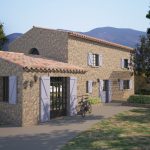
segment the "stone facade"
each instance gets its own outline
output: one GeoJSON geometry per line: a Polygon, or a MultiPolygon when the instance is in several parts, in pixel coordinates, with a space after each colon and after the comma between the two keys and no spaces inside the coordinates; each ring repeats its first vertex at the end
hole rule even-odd
{"type": "MultiPolygon", "coordinates": [[[[134,81],[134,76],[131,76],[131,71],[130,71],[126,69],[122,69],[120,66],[120,62],[121,58],[130,59],[130,50],[124,49],[126,48],[121,48],[104,44],[98,42],[94,42],[83,38],[79,38],[68,35],[67,32],[63,31],[56,30],[46,29],[35,27],[33,27],[33,28],[21,37],[10,45],[10,51],[15,51],[19,52],[28,53],[31,48],[35,47],[39,50],[40,54],[40,55],[57,60],[65,62],[86,68],[88,72],[83,79],[83,77],[78,79],[79,80],[80,80],[79,84],[81,85],[78,91],[79,95],[87,94],[86,93],[86,81],[90,80],[97,81],[97,79],[108,79],[113,80],[112,90],[113,94],[113,99],[116,100],[127,99],[130,95],[134,93],[134,83],[132,89],[133,90],[120,90],[118,80],[123,79],[132,79],[133,83],[134,81]],[[103,56],[103,63],[102,67],[92,67],[88,66],[87,61],[88,53],[90,52],[100,54],[103,56]]],[[[98,82],[93,88],[93,92],[92,96],[98,96],[99,92],[98,91],[98,82]]]]}
{"type": "Polygon", "coordinates": [[[29,51],[33,48],[39,49],[38,50],[40,54],[40,55],[48,58],[64,62],[67,62],[67,52],[67,42],[68,37],[67,33],[61,31],[45,29],[41,28],[34,27],[22,36],[10,44],[9,49],[11,51],[15,52],[19,52],[27,54],[29,54],[29,51]]]}
{"type": "Polygon", "coordinates": [[[95,42],[82,38],[75,37],[70,35],[67,32],[56,30],[45,29],[34,27],[26,33],[21,37],[14,41],[9,47],[10,51],[23,53],[28,54],[31,48],[37,48],[41,56],[65,62],[85,68],[88,72],[85,74],[61,73],[51,73],[29,72],[23,72],[20,68],[6,62],[2,62],[0,68],[0,76],[8,75],[12,75],[14,74],[18,76],[18,101],[16,105],[12,105],[0,102],[0,120],[4,120],[7,122],[16,123],[14,124],[25,126],[34,125],[39,123],[40,109],[40,76],[61,77],[77,77],[77,92],[79,96],[87,94],[86,91],[86,81],[90,80],[94,81],[92,96],[99,97],[99,86],[98,79],[107,80],[112,80],[112,100],[126,100],[130,95],[134,94],[134,83],[132,88],[133,89],[124,90],[120,90],[119,85],[119,80],[132,80],[134,82],[134,76],[131,71],[126,69],[122,69],[120,65],[121,58],[128,59],[130,58],[130,50],[125,49],[100,43],[99,42],[95,42]],[[102,55],[103,62],[101,67],[93,67],[89,66],[87,62],[88,54],[90,52],[102,55]],[[25,80],[32,81],[35,73],[38,77],[38,81],[34,83],[32,87],[28,86],[25,90],[22,86],[25,80]],[[10,117],[7,119],[5,119],[5,115],[10,117]]]}
{"type": "MultiPolygon", "coordinates": [[[[23,82],[26,81],[33,81],[33,78],[35,74],[39,77],[38,78],[37,82],[34,82],[33,87],[28,86],[27,88],[22,90],[22,126],[36,125],[37,124],[40,122],[40,104],[40,79],[42,76],[57,77],[77,77],[77,79],[84,76],[84,74],[80,74],[66,73],[49,73],[31,72],[24,72],[23,75],[23,82]]],[[[80,85],[78,83],[77,87],[79,90],[80,86],[80,85]]],[[[78,81],[76,82],[80,83],[78,81]]]]}
{"type": "Polygon", "coordinates": [[[78,78],[78,80],[81,85],[78,91],[79,95],[80,94],[86,93],[86,81],[91,80],[96,82],[96,85],[93,86],[93,91],[92,96],[94,96],[98,97],[99,95],[99,85],[97,81],[97,79],[107,80],[108,79],[112,81],[112,99],[115,100],[126,100],[130,95],[134,94],[134,87],[133,85],[132,90],[120,90],[119,85],[118,79],[121,80],[130,80],[132,79],[134,83],[134,78],[133,74],[131,77],[131,71],[130,71],[126,69],[122,69],[120,63],[122,58],[126,59],[130,59],[130,51],[109,46],[96,43],[86,40],[83,39],[70,36],[68,42],[68,63],[80,66],[88,70],[89,71],[85,74],[84,78],[78,78]],[[88,53],[90,52],[103,55],[102,56],[103,61],[101,67],[92,67],[88,65],[88,53]]]}
{"type": "MultiPolygon", "coordinates": [[[[0,76],[17,76],[17,104],[10,104],[7,102],[2,102],[2,100],[1,98],[0,105],[0,124],[10,124],[19,126],[22,125],[22,89],[22,72],[23,72],[22,68],[12,63],[10,63],[4,60],[0,60],[0,76]]],[[[0,94],[2,90],[3,89],[0,89],[0,94]]]]}

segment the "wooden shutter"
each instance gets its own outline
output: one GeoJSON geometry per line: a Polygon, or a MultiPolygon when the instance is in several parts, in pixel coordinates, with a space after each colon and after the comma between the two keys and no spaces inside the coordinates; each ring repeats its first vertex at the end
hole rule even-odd
{"type": "Polygon", "coordinates": [[[68,107],[70,107],[69,111],[70,109],[69,114],[71,116],[73,116],[77,114],[76,105],[77,107],[77,78],[73,77],[70,77],[70,106],[68,107]]]}
{"type": "Polygon", "coordinates": [[[120,90],[123,90],[123,80],[120,80],[120,90]]]}
{"type": "Polygon", "coordinates": [[[124,59],[122,57],[121,62],[121,68],[124,68],[124,59]]]}
{"type": "Polygon", "coordinates": [[[9,79],[9,103],[12,104],[16,104],[17,98],[17,80],[16,76],[10,76],[9,79]]]}
{"type": "Polygon", "coordinates": [[[132,80],[129,80],[129,88],[132,89],[133,88],[133,84],[132,80]]]}
{"type": "Polygon", "coordinates": [[[50,77],[43,76],[42,78],[41,76],[41,122],[45,122],[50,120],[50,77]]]}
{"type": "Polygon", "coordinates": [[[88,53],[88,65],[92,66],[93,64],[93,54],[92,53],[88,53]]]}
{"type": "Polygon", "coordinates": [[[102,55],[99,55],[99,66],[102,66],[102,55]]]}
{"type": "Polygon", "coordinates": [[[92,89],[93,85],[92,86],[93,81],[89,80],[88,83],[88,93],[92,93],[92,89]]]}
{"type": "Polygon", "coordinates": [[[112,81],[110,80],[108,80],[108,102],[111,102],[112,98],[112,81]]]}
{"type": "Polygon", "coordinates": [[[99,83],[99,93],[101,100],[103,97],[103,80],[100,80],[99,83]]]}

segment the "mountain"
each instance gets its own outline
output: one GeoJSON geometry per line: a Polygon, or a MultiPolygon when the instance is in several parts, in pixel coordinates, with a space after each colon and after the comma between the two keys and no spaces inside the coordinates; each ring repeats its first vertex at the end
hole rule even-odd
{"type": "Polygon", "coordinates": [[[100,28],[96,28],[90,31],[86,32],[82,32],[82,34],[88,35],[93,37],[102,39],[112,42],[120,44],[131,47],[135,48],[140,39],[140,36],[145,35],[146,35],[146,32],[144,32],[136,30],[126,28],[122,28],[106,27],[102,27],[100,28]]]}
{"type": "Polygon", "coordinates": [[[22,37],[22,33],[14,33],[6,36],[8,40],[4,45],[3,47],[4,48],[2,49],[7,51],[8,49],[8,45],[16,39],[20,37],[21,35],[22,37]]]}

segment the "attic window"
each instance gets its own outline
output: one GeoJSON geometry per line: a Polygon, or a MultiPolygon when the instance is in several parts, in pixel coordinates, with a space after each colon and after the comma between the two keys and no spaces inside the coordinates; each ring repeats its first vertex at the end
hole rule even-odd
{"type": "Polygon", "coordinates": [[[35,48],[32,48],[29,52],[29,54],[35,55],[39,55],[39,51],[35,48]]]}

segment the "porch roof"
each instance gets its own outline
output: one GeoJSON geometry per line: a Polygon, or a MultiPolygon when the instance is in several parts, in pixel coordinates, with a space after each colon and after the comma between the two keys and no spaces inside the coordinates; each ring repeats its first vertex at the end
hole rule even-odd
{"type": "Polygon", "coordinates": [[[61,62],[53,60],[43,57],[36,55],[27,55],[23,53],[9,52],[4,51],[0,51],[0,60],[4,60],[8,62],[13,63],[20,66],[26,71],[31,71],[52,72],[58,72],[75,73],[85,73],[86,71],[85,69],[77,66],[66,63],[61,62]]]}

